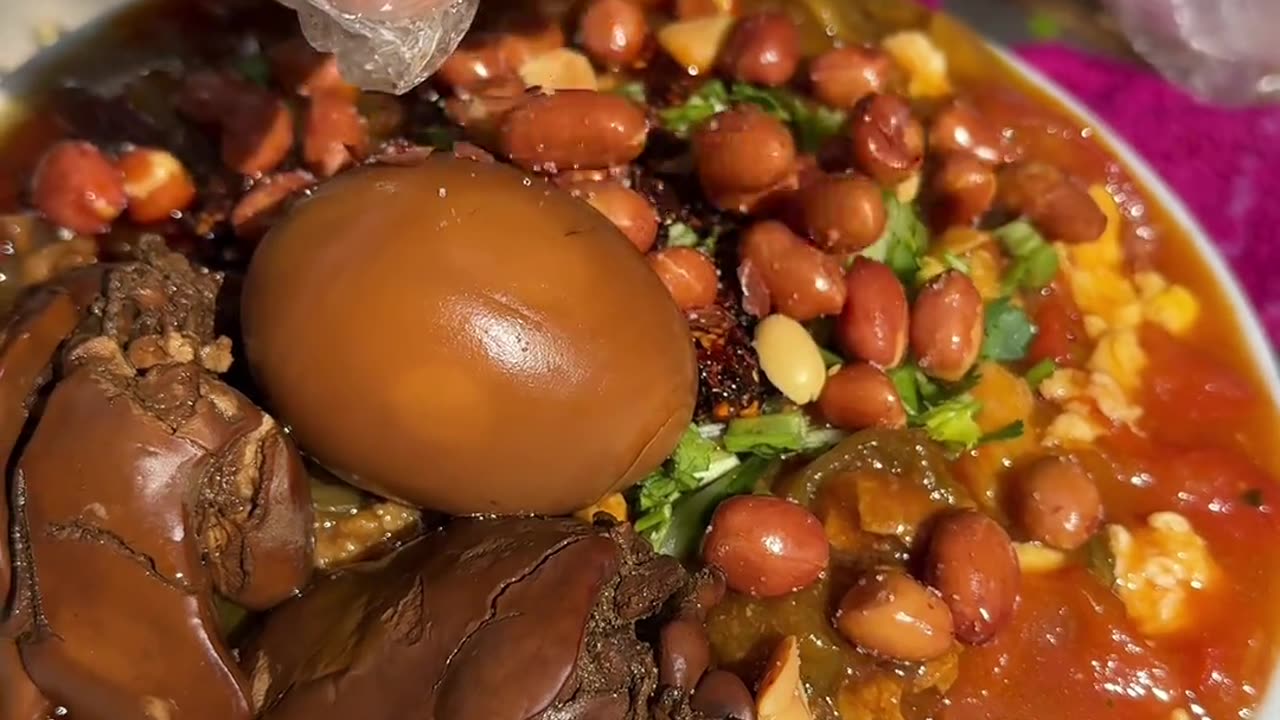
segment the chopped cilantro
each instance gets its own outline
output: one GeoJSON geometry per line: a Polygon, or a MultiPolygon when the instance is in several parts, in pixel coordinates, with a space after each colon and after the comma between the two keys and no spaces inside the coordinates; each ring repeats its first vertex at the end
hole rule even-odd
{"type": "Polygon", "coordinates": [[[235,62],[235,69],[241,76],[257,85],[264,86],[269,84],[271,76],[270,64],[265,56],[260,53],[252,53],[238,57],[235,62]]]}
{"type": "Polygon", "coordinates": [[[969,265],[961,258],[949,252],[943,254],[942,261],[946,268],[959,271],[967,275],[971,273],[969,265]]]}
{"type": "Polygon", "coordinates": [[[921,398],[917,376],[923,374],[913,365],[903,365],[896,368],[890,369],[888,373],[909,416],[913,417],[919,415],[921,411],[921,398]]]}
{"type": "Polygon", "coordinates": [[[983,439],[983,434],[976,420],[977,413],[981,410],[981,403],[964,393],[928,409],[916,418],[916,424],[924,429],[932,439],[951,448],[968,449],[976,446],[983,439]]]}
{"type": "Polygon", "coordinates": [[[803,112],[797,112],[793,124],[795,128],[799,148],[805,152],[816,152],[832,137],[839,133],[846,121],[846,115],[841,111],[818,104],[805,104],[803,112]]]}
{"type": "Polygon", "coordinates": [[[791,127],[801,151],[814,152],[829,138],[839,131],[846,119],[844,113],[809,101],[801,96],[784,89],[766,88],[740,83],[727,87],[720,80],[713,80],[704,84],[682,104],[661,110],[659,116],[662,125],[678,137],[686,137],[698,124],[736,104],[750,104],[758,107],[791,127]]]}
{"type": "Polygon", "coordinates": [[[637,531],[644,533],[661,533],[671,519],[672,505],[676,500],[736,466],[739,459],[720,449],[713,441],[703,437],[696,426],[690,426],[682,436],[675,449],[664,465],[644,479],[633,496],[633,503],[639,512],[635,524],[637,531]]]}
{"type": "Polygon", "coordinates": [[[1054,373],[1057,369],[1056,363],[1051,359],[1045,359],[1030,368],[1025,374],[1025,378],[1027,382],[1033,389],[1037,388],[1040,384],[1054,373]]]}
{"type": "Polygon", "coordinates": [[[1022,289],[1035,290],[1048,285],[1057,274],[1059,263],[1057,252],[1030,223],[1022,219],[1018,219],[996,229],[993,233],[1013,260],[1004,278],[1003,285],[1006,292],[1022,289]]]}
{"type": "Polygon", "coordinates": [[[864,257],[886,263],[908,287],[912,287],[921,267],[921,259],[928,246],[929,240],[927,229],[912,206],[901,202],[892,193],[886,193],[884,199],[887,216],[885,230],[877,241],[862,251],[864,257]]]}
{"type": "Polygon", "coordinates": [[[776,467],[776,463],[765,458],[755,457],[747,460],[669,506],[666,520],[660,529],[642,528],[639,520],[635,528],[645,536],[659,553],[679,558],[688,557],[695,552],[715,509],[720,502],[735,495],[751,493],[763,479],[776,467]]]}
{"type": "Polygon", "coordinates": [[[1005,297],[990,302],[986,307],[985,320],[985,334],[981,352],[983,358],[994,361],[1009,362],[1021,360],[1026,356],[1030,344],[1037,330],[1024,311],[1013,304],[1009,298],[1005,297]]]}
{"type": "Polygon", "coordinates": [[[646,104],[646,92],[644,83],[639,81],[630,81],[619,85],[613,89],[613,93],[626,98],[638,104],[646,104]]]}
{"type": "Polygon", "coordinates": [[[1025,428],[1023,421],[1017,420],[1006,425],[991,432],[983,434],[979,440],[979,444],[1017,439],[1023,435],[1025,428]]]}
{"type": "Polygon", "coordinates": [[[728,90],[721,81],[713,80],[702,86],[686,100],[683,104],[662,109],[658,113],[660,122],[667,130],[680,137],[686,137],[695,127],[716,114],[728,109],[731,103],[728,90]]]}
{"type": "Polygon", "coordinates": [[[674,222],[667,226],[667,247],[690,247],[698,249],[709,255],[714,255],[718,239],[718,233],[713,233],[705,237],[700,236],[692,227],[682,222],[674,222]]]}
{"type": "Polygon", "coordinates": [[[976,419],[982,404],[969,393],[981,377],[974,371],[959,382],[944,384],[931,379],[914,364],[906,364],[888,371],[907,412],[909,426],[923,428],[932,439],[955,451],[967,450],[984,443],[1012,439],[1020,436],[1024,429],[1020,421],[983,435],[976,419]]]}
{"type": "Polygon", "coordinates": [[[1024,219],[1019,218],[997,228],[993,231],[993,235],[1000,241],[1005,250],[1015,257],[1022,257],[1038,247],[1047,243],[1031,223],[1024,219]]]}
{"type": "Polygon", "coordinates": [[[768,457],[823,448],[838,441],[841,435],[838,431],[813,428],[806,417],[801,412],[792,411],[762,415],[750,418],[737,418],[729,422],[722,440],[726,450],[735,453],[748,453],[768,457]]]}

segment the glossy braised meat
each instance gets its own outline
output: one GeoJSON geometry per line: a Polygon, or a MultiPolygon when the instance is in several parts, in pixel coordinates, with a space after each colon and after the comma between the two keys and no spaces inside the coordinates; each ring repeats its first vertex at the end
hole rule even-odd
{"type": "Polygon", "coordinates": [[[217,623],[214,593],[250,609],[265,609],[300,591],[311,577],[312,510],[302,461],[280,426],[217,376],[230,366],[230,342],[213,334],[214,307],[221,277],[196,269],[154,238],[141,242],[138,261],[80,269],[32,295],[9,324],[0,360],[4,382],[5,449],[10,449],[12,546],[4,553],[0,576],[12,590],[4,618],[0,676],[8,680],[0,696],[15,690],[29,702],[15,720],[46,717],[18,662],[48,701],[78,718],[249,718],[248,688],[217,623]]]}
{"type": "Polygon", "coordinates": [[[714,579],[693,580],[673,558],[658,556],[628,525],[591,527],[570,519],[507,518],[503,519],[460,519],[406,546],[379,563],[350,568],[323,579],[304,596],[275,610],[241,655],[259,709],[266,720],[290,720],[326,716],[384,720],[581,720],[646,719],[693,720],[706,717],[690,709],[688,692],[707,668],[708,651],[701,625],[705,605],[719,593],[698,591],[714,579]]]}

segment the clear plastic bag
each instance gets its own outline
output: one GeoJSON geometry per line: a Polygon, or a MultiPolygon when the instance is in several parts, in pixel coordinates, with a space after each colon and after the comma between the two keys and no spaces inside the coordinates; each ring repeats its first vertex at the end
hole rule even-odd
{"type": "Polygon", "coordinates": [[[1280,44],[1275,37],[1280,25],[1280,0],[1105,0],[1106,7],[1116,17],[1129,40],[1142,55],[1165,75],[1205,100],[1226,104],[1243,104],[1280,101],[1280,44]]]}
{"type": "Polygon", "coordinates": [[[473,20],[480,0],[279,0],[298,13],[304,35],[317,50],[336,54],[342,75],[349,81],[366,89],[400,94],[408,91],[434,73],[459,43],[473,20]]]}

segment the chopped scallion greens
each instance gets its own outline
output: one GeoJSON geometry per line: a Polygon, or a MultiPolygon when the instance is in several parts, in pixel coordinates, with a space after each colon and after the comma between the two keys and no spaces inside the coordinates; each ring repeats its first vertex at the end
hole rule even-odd
{"type": "Polygon", "coordinates": [[[738,465],[737,457],[720,449],[714,441],[704,437],[696,426],[690,426],[682,436],[672,454],[660,469],[651,474],[641,482],[633,498],[633,503],[639,512],[636,522],[637,530],[658,531],[670,520],[671,504],[680,497],[738,465]]]}
{"type": "Polygon", "coordinates": [[[892,193],[886,193],[884,199],[887,216],[885,230],[877,241],[862,251],[864,257],[886,263],[908,287],[914,287],[921,264],[921,259],[929,244],[928,232],[913,206],[901,202],[892,193]]]}
{"type": "Polygon", "coordinates": [[[954,451],[967,450],[987,442],[1012,439],[1021,435],[1025,428],[1018,422],[984,435],[976,421],[982,405],[969,392],[980,379],[976,372],[972,372],[959,382],[943,384],[933,380],[912,363],[887,371],[906,409],[909,426],[921,428],[934,440],[954,451]]]}
{"type": "Polygon", "coordinates": [[[1002,297],[987,304],[985,315],[985,333],[981,353],[982,357],[989,360],[1004,362],[1018,361],[1024,358],[1037,331],[1024,311],[1013,303],[1008,297],[1002,297]]]}
{"type": "Polygon", "coordinates": [[[1004,278],[1003,285],[1006,292],[1022,289],[1036,290],[1052,282],[1057,273],[1059,262],[1057,252],[1030,223],[1023,219],[1018,219],[996,229],[993,233],[1013,260],[1004,278]]]}
{"type": "Polygon", "coordinates": [[[842,435],[839,431],[813,428],[806,417],[800,412],[792,411],[779,413],[767,414],[749,418],[737,418],[729,422],[722,440],[725,449],[734,453],[748,453],[768,457],[823,448],[838,441],[842,435]]]}
{"type": "Polygon", "coordinates": [[[1025,430],[1023,421],[1017,420],[991,432],[983,434],[979,440],[978,444],[983,444],[1016,439],[1022,436],[1025,430]]]}
{"type": "Polygon", "coordinates": [[[820,346],[819,351],[823,359],[824,365],[827,369],[843,364],[844,360],[839,354],[820,346]]]}
{"type": "Polygon", "coordinates": [[[982,432],[975,418],[982,405],[967,394],[962,394],[928,409],[916,418],[916,423],[925,430],[932,439],[951,448],[968,449],[976,446],[982,439],[982,432]]]}
{"type": "Polygon", "coordinates": [[[713,233],[704,238],[697,233],[692,227],[682,222],[674,222],[667,227],[667,247],[690,247],[702,250],[709,255],[714,255],[718,238],[718,234],[713,233]]]}
{"type": "Polygon", "coordinates": [[[646,104],[646,92],[644,83],[637,81],[631,81],[619,85],[613,89],[613,93],[624,97],[638,104],[646,104]]]}
{"type": "Polygon", "coordinates": [[[718,80],[713,80],[704,84],[681,105],[667,108],[658,113],[663,126],[678,137],[686,137],[698,124],[736,104],[753,104],[791,127],[802,152],[814,152],[829,138],[837,133],[846,121],[844,113],[809,101],[796,94],[784,89],[763,88],[738,82],[730,87],[718,80]]]}
{"type": "Polygon", "coordinates": [[[1025,374],[1025,378],[1028,384],[1034,389],[1038,387],[1041,383],[1052,375],[1057,369],[1056,363],[1051,359],[1046,359],[1037,363],[1028,370],[1025,374]]]}
{"type": "Polygon", "coordinates": [[[688,557],[695,552],[715,509],[720,502],[735,495],[751,493],[761,481],[776,467],[776,463],[765,458],[755,457],[746,460],[741,464],[667,507],[666,518],[659,528],[641,526],[641,520],[636,521],[636,529],[649,540],[657,552],[679,558],[688,557]]]}

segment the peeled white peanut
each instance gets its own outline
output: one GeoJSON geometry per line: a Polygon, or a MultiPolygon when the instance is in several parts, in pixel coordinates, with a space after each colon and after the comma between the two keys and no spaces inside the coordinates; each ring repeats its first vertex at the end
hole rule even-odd
{"type": "Polygon", "coordinates": [[[761,681],[756,700],[757,720],[813,720],[807,697],[800,675],[800,659],[798,641],[795,636],[786,636],[774,651],[765,675],[761,681]]]}
{"type": "Polygon", "coordinates": [[[827,377],[825,364],[818,346],[806,329],[796,320],[781,314],[773,314],[763,319],[756,328],[754,345],[763,371],[769,381],[794,403],[802,405],[815,401],[820,395],[827,377]]]}

